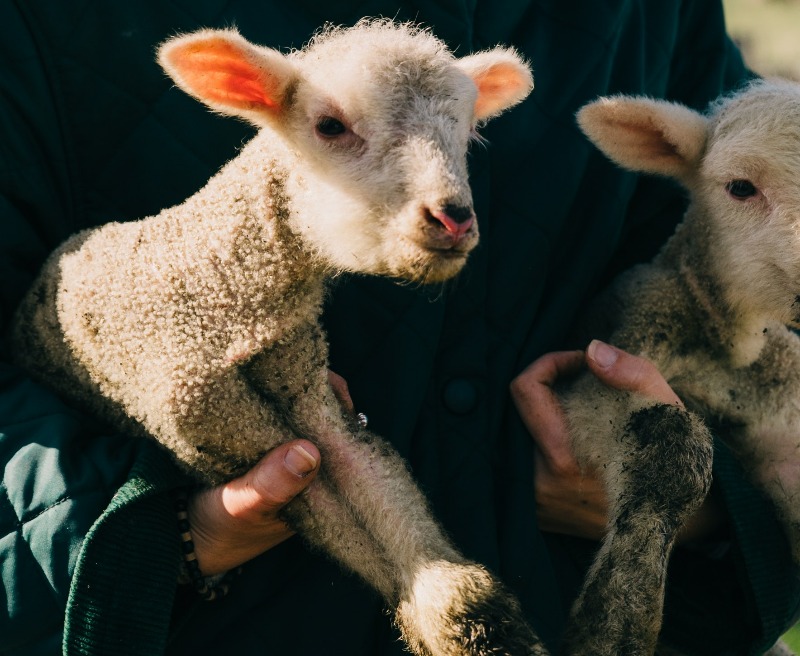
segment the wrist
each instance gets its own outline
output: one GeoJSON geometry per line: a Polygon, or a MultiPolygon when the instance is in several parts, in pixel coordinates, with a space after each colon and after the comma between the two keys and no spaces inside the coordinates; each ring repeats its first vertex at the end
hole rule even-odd
{"type": "Polygon", "coordinates": [[[228,594],[232,580],[241,572],[241,568],[206,577],[200,567],[195,549],[189,516],[189,500],[187,488],[180,488],[174,492],[174,501],[178,530],[181,542],[182,567],[178,582],[185,584],[191,584],[197,593],[204,601],[212,601],[228,594]]]}

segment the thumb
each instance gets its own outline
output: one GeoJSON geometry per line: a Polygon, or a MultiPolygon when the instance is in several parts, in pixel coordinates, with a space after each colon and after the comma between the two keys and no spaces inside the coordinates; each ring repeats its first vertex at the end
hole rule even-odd
{"type": "Polygon", "coordinates": [[[307,487],[315,477],[320,459],[320,455],[316,446],[308,440],[296,440],[278,446],[271,450],[250,470],[244,475],[225,484],[221,490],[222,503],[228,513],[234,518],[256,520],[261,517],[274,515],[284,506],[307,487]]]}
{"type": "Polygon", "coordinates": [[[609,386],[620,390],[634,392],[666,404],[682,405],[681,401],[653,363],[645,358],[634,355],[598,340],[593,340],[586,349],[586,362],[588,367],[599,380],[609,386]]]}
{"type": "Polygon", "coordinates": [[[271,450],[250,470],[242,476],[220,486],[203,490],[192,496],[189,503],[190,524],[197,560],[202,572],[207,575],[225,572],[253,558],[283,541],[292,535],[292,531],[281,519],[279,511],[310,484],[319,468],[320,454],[314,444],[306,440],[297,440],[277,446],[271,450]]]}

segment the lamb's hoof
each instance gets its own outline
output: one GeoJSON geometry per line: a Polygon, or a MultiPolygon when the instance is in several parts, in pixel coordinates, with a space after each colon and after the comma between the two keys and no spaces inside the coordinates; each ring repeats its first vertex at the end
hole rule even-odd
{"type": "Polygon", "coordinates": [[[416,573],[409,593],[398,605],[397,622],[409,647],[420,656],[548,656],[548,652],[524,619],[517,602],[484,568],[476,565],[462,565],[446,562],[439,562],[426,567],[416,573]]]}

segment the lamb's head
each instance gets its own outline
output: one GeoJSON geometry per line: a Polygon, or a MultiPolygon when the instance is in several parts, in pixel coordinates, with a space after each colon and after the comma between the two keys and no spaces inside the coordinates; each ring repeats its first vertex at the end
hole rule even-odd
{"type": "Polygon", "coordinates": [[[287,184],[293,226],[329,264],[338,269],[387,275],[425,282],[441,281],[458,273],[479,238],[468,181],[466,160],[468,145],[479,125],[525,98],[533,87],[530,69],[512,49],[498,48],[458,59],[427,30],[383,20],[365,20],[351,28],[329,28],[319,33],[305,48],[287,55],[250,43],[233,30],[207,30],[175,38],[162,45],[159,61],[179,86],[217,111],[246,118],[283,143],[290,172],[287,184]]]}
{"type": "Polygon", "coordinates": [[[715,277],[734,316],[760,333],[766,319],[800,327],[800,84],[779,80],[755,81],[737,93],[714,102],[706,116],[680,105],[643,98],[616,97],[601,99],[583,108],[577,116],[582,129],[605,154],[625,168],[675,177],[690,191],[692,204],[686,221],[702,222],[702,229],[694,232],[704,240],[708,255],[705,265],[715,277]]]}

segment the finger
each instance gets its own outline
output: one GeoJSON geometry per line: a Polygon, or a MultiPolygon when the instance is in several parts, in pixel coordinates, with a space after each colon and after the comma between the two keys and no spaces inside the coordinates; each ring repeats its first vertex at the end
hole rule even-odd
{"type": "Polygon", "coordinates": [[[586,362],[591,371],[604,383],[617,389],[634,392],[668,404],[682,405],[680,400],[653,363],[645,358],[636,356],[598,340],[593,340],[589,345],[586,352],[586,362]]]}
{"type": "Polygon", "coordinates": [[[225,511],[234,518],[256,521],[266,516],[273,516],[311,483],[318,470],[320,455],[316,446],[308,440],[297,440],[280,446],[272,450],[254,467],[243,476],[227,483],[221,488],[220,499],[225,511]]]}
{"type": "Polygon", "coordinates": [[[551,387],[558,379],[574,375],[581,369],[584,363],[584,356],[583,351],[576,350],[572,351],[562,351],[548,353],[540,357],[531,364],[513,381],[512,386],[518,381],[524,383],[528,382],[546,385],[551,387]]]}
{"type": "Polygon", "coordinates": [[[559,378],[575,374],[583,366],[584,354],[580,351],[550,353],[538,359],[512,381],[511,388],[512,397],[523,421],[548,467],[557,472],[572,472],[577,466],[572,451],[564,412],[552,386],[559,378]]]}
{"type": "Polygon", "coordinates": [[[332,371],[328,370],[328,381],[337,399],[347,412],[351,413],[355,413],[354,404],[350,395],[348,385],[346,381],[343,377],[332,371]]]}
{"type": "Polygon", "coordinates": [[[205,575],[219,574],[246,562],[287,539],[294,533],[278,515],[280,509],[310,484],[318,470],[319,452],[313,444],[305,440],[298,440],[277,447],[271,451],[248,473],[224,485],[200,491],[191,497],[189,504],[189,519],[198,565],[205,575]]]}

